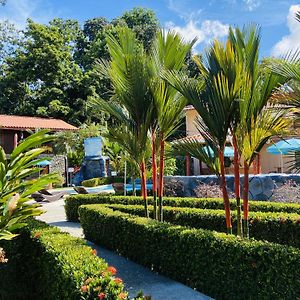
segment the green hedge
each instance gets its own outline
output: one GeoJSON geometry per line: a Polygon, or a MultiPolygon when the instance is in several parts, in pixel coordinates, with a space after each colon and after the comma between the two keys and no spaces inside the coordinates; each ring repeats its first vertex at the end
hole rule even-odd
{"type": "MultiPolygon", "coordinates": [[[[300,215],[296,214],[282,213],[258,212],[250,212],[249,217],[250,224],[249,228],[251,237],[256,239],[261,240],[288,245],[300,248],[300,215]]],[[[164,220],[173,224],[191,227],[218,231],[219,232],[226,232],[226,225],[224,213],[224,210],[215,210],[191,208],[171,207],[164,206],[164,220]]],[[[144,215],[144,207],[137,205],[106,204],[107,207],[127,213],[134,214],[143,217],[144,215]]],[[[233,231],[236,232],[236,224],[237,220],[236,216],[236,212],[232,212],[233,227],[233,231]]],[[[149,206],[150,213],[153,213],[153,208],[149,206]]]]}
{"type": "Polygon", "coordinates": [[[113,250],[137,262],[175,279],[217,299],[299,299],[300,291],[300,250],[296,248],[254,240],[241,240],[232,235],[199,229],[195,229],[163,223],[112,210],[102,205],[84,205],[79,208],[79,212],[82,226],[87,239],[113,250]]]}
{"type": "Polygon", "coordinates": [[[103,177],[99,178],[94,178],[82,181],[81,185],[82,184],[85,187],[95,187],[101,185],[105,185],[113,183],[120,183],[124,182],[124,178],[120,177],[103,177]]]}
{"type": "MultiPolygon", "coordinates": [[[[87,204],[100,204],[104,203],[117,204],[132,204],[143,205],[143,200],[141,197],[129,196],[108,196],[97,194],[91,195],[76,195],[67,197],[65,201],[65,208],[67,219],[74,222],[78,222],[78,209],[80,205],[87,204]]],[[[164,205],[175,207],[190,207],[206,209],[224,209],[223,200],[218,198],[186,198],[164,197],[164,205]]],[[[300,213],[300,205],[298,204],[268,202],[250,201],[250,211],[273,212],[300,213]]],[[[236,208],[235,200],[230,200],[232,210],[236,208]]],[[[149,204],[153,204],[153,198],[149,196],[149,204]]]]}
{"type": "Polygon", "coordinates": [[[73,299],[98,299],[99,292],[104,292],[108,297],[104,299],[118,299],[119,294],[123,291],[123,284],[114,282],[114,277],[108,271],[108,266],[104,260],[97,257],[91,248],[87,246],[82,239],[74,238],[67,233],[63,233],[57,228],[51,227],[40,221],[31,221],[30,226],[22,231],[21,235],[11,241],[0,242],[5,251],[9,262],[0,266],[0,299],[16,299],[20,300],[37,299],[49,300],[58,299],[68,300],[73,299]],[[85,287],[89,290],[86,292],[82,291],[85,287]]]}

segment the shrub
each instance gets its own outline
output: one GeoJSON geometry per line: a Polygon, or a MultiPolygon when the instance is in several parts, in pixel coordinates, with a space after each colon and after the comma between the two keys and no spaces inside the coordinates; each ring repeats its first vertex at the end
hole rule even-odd
{"type": "MultiPolygon", "coordinates": [[[[213,183],[208,183],[199,182],[195,189],[193,191],[196,197],[199,198],[222,198],[222,191],[220,187],[220,185],[213,183]]],[[[228,189],[229,197],[234,198],[235,196],[235,194],[229,190],[228,189]]]]}
{"type": "MultiPolygon", "coordinates": [[[[260,240],[265,240],[276,243],[284,244],[296,247],[300,247],[300,229],[299,225],[300,221],[300,215],[296,214],[284,213],[260,212],[250,212],[249,217],[250,227],[250,237],[260,240]]],[[[164,220],[173,224],[191,227],[211,230],[215,230],[219,232],[226,232],[226,226],[224,210],[217,210],[175,207],[164,207],[164,220]]],[[[119,210],[123,212],[140,216],[144,216],[144,211],[143,206],[135,205],[131,205],[107,204],[106,206],[115,210],[119,210]]],[[[232,212],[233,226],[233,231],[236,232],[236,223],[237,221],[236,212],[232,212]]],[[[153,211],[153,207],[149,207],[150,212],[153,211]]]]}
{"type": "Polygon", "coordinates": [[[299,185],[295,182],[291,180],[288,180],[282,185],[275,189],[271,199],[271,201],[277,202],[292,203],[296,203],[300,204],[300,185],[299,185]]]}
{"type": "MultiPolygon", "coordinates": [[[[133,196],[108,196],[97,194],[92,195],[76,195],[67,197],[65,201],[65,208],[67,219],[74,222],[78,221],[78,209],[80,205],[87,204],[100,204],[104,203],[117,204],[132,204],[143,205],[143,200],[141,197],[133,196]]],[[[223,200],[218,198],[186,198],[164,197],[164,205],[175,207],[190,207],[206,209],[224,209],[223,200]]],[[[250,211],[275,212],[297,213],[300,214],[300,205],[298,204],[278,203],[270,202],[250,201],[250,211]]],[[[230,200],[231,208],[232,210],[236,209],[236,200],[230,200]]],[[[150,205],[153,204],[153,199],[149,197],[148,201],[150,205]]]]}
{"type": "Polygon", "coordinates": [[[98,177],[100,178],[96,177],[98,178],[93,178],[85,180],[82,181],[81,184],[86,187],[94,187],[100,185],[106,184],[110,184],[111,182],[111,178],[109,177],[98,177]]]}
{"type": "Polygon", "coordinates": [[[183,182],[177,179],[172,178],[165,182],[164,187],[164,194],[169,197],[184,197],[185,194],[185,190],[183,182]]]}
{"type": "Polygon", "coordinates": [[[295,248],[266,242],[251,240],[241,240],[232,235],[199,229],[190,229],[185,227],[172,225],[168,223],[143,218],[112,210],[101,205],[86,205],[80,207],[79,212],[82,226],[87,239],[113,250],[135,261],[184,283],[200,291],[217,299],[296,299],[300,294],[300,250],[295,248]]]}
{"type": "Polygon", "coordinates": [[[124,182],[124,178],[120,177],[102,177],[98,178],[94,178],[82,181],[81,185],[82,184],[85,187],[95,187],[101,185],[107,185],[113,183],[122,183],[124,182]]]}
{"type": "Polygon", "coordinates": [[[23,230],[20,236],[11,241],[1,242],[5,250],[8,261],[4,266],[0,268],[0,299],[64,299],[98,299],[98,293],[103,292],[109,296],[105,299],[118,299],[118,295],[123,291],[123,285],[119,283],[115,283],[114,278],[108,271],[108,266],[105,261],[96,256],[90,247],[88,247],[82,239],[74,238],[68,234],[62,232],[57,228],[51,227],[40,221],[32,221],[29,227],[23,230]]]}

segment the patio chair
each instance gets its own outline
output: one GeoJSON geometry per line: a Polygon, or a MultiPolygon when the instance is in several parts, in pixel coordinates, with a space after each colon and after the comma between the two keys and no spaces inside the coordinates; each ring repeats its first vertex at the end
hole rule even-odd
{"type": "Polygon", "coordinates": [[[37,202],[53,202],[61,199],[65,194],[63,192],[52,195],[46,195],[39,192],[37,192],[32,194],[31,193],[31,197],[37,202]]]}
{"type": "Polygon", "coordinates": [[[89,194],[89,193],[84,187],[80,186],[74,186],[73,189],[79,194],[89,194]]]}

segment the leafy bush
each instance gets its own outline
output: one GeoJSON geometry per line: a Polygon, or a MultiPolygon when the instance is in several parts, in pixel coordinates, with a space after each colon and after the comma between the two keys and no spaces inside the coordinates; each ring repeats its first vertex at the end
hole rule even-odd
{"type": "Polygon", "coordinates": [[[107,177],[104,177],[100,178],[94,178],[82,181],[81,185],[82,184],[85,187],[95,187],[101,185],[106,185],[111,183],[111,178],[107,177]]]}
{"type": "Polygon", "coordinates": [[[87,239],[118,252],[126,257],[184,283],[200,291],[217,299],[296,299],[300,294],[300,250],[296,248],[254,240],[241,240],[233,235],[198,229],[190,229],[186,227],[172,225],[168,223],[143,218],[113,210],[101,205],[85,205],[80,207],[79,212],[82,226],[87,239]]]}
{"type": "Polygon", "coordinates": [[[164,187],[164,194],[169,197],[184,197],[185,194],[185,190],[183,182],[177,179],[172,178],[165,182],[164,187]]]}
{"type": "Polygon", "coordinates": [[[56,299],[98,299],[99,293],[104,293],[108,296],[104,299],[119,299],[118,297],[123,291],[123,286],[121,281],[116,282],[114,277],[109,271],[108,266],[105,261],[96,256],[94,251],[81,239],[71,237],[69,234],[61,232],[58,228],[51,227],[42,222],[36,221],[31,221],[29,228],[23,229],[21,235],[11,241],[0,242],[6,252],[8,262],[0,268],[0,299],[47,299],[51,300],[56,299]]]}
{"type": "MultiPolygon", "coordinates": [[[[117,204],[143,205],[144,203],[142,198],[137,196],[108,196],[97,194],[92,195],[76,195],[67,197],[65,201],[65,208],[67,219],[74,222],[78,221],[78,209],[80,205],[87,204],[100,204],[104,203],[117,204]]],[[[223,200],[218,198],[186,198],[164,197],[164,206],[181,207],[190,207],[206,209],[224,209],[223,200]]],[[[250,211],[273,212],[300,213],[300,205],[298,204],[278,203],[270,202],[250,201],[250,211]]],[[[233,211],[236,207],[236,200],[230,200],[231,208],[233,211]]],[[[148,201],[150,205],[153,204],[153,199],[149,197],[148,201]]]]}
{"type": "MultiPolygon", "coordinates": [[[[300,248],[300,214],[263,212],[250,212],[249,216],[250,226],[250,237],[260,240],[265,240],[276,243],[284,244],[300,248]]],[[[164,207],[164,220],[173,224],[191,227],[211,230],[215,230],[219,232],[226,232],[226,227],[224,210],[199,209],[195,208],[169,207],[164,207]]],[[[143,206],[135,205],[131,205],[107,204],[106,206],[115,210],[119,210],[123,212],[140,216],[144,216],[144,211],[143,206]]],[[[236,232],[237,221],[236,212],[232,212],[233,226],[233,231],[236,232]]],[[[154,208],[149,207],[150,213],[154,208]]]]}
{"type": "Polygon", "coordinates": [[[95,187],[101,185],[107,185],[113,183],[122,183],[124,182],[124,178],[120,177],[103,177],[99,178],[94,178],[82,181],[82,183],[81,184],[86,187],[95,187]]]}

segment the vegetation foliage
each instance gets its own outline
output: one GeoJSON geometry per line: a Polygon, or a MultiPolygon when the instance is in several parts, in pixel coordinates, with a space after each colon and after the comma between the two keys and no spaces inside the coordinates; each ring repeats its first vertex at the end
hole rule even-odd
{"type": "Polygon", "coordinates": [[[79,212],[82,226],[86,237],[90,240],[115,251],[137,262],[182,282],[216,299],[247,299],[282,298],[297,298],[300,292],[299,271],[299,262],[300,250],[296,248],[260,241],[239,239],[232,235],[217,232],[172,225],[166,222],[159,222],[106,208],[100,205],[88,205],[80,207],[79,212]]]}

